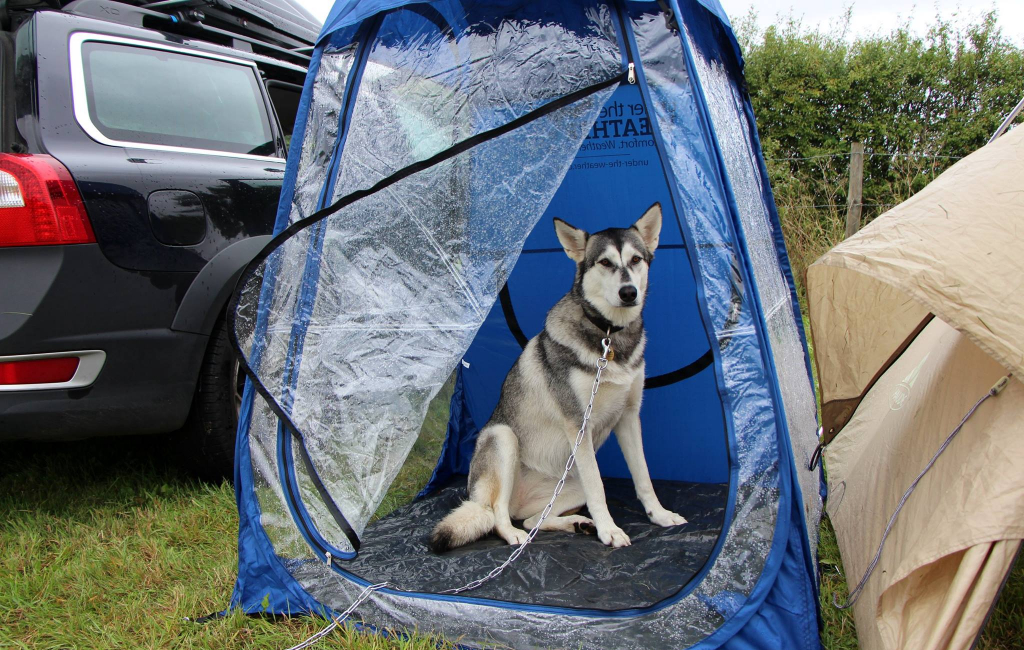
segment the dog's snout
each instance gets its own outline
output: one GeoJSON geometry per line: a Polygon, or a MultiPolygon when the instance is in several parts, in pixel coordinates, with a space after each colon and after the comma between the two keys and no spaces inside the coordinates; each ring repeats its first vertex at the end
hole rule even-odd
{"type": "Polygon", "coordinates": [[[619,296],[623,303],[628,304],[635,302],[638,294],[637,288],[631,285],[627,285],[620,288],[619,292],[619,296]]]}

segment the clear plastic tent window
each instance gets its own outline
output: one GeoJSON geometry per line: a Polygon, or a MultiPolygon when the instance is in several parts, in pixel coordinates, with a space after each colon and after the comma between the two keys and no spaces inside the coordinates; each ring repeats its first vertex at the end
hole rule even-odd
{"type": "MultiPolygon", "coordinates": [[[[694,355],[709,360],[670,374],[671,390],[713,395],[704,433],[713,460],[686,461],[656,479],[720,485],[720,522],[692,574],[655,601],[605,612],[581,607],[526,606],[436,593],[455,584],[402,592],[400,575],[360,606],[359,617],[379,628],[429,628],[480,645],[497,642],[519,647],[654,647],[730,638],[765,606],[782,582],[806,604],[813,596],[813,576],[776,578],[783,563],[805,561],[813,544],[796,520],[816,529],[816,476],[797,471],[814,411],[791,294],[771,231],[774,214],[753,146],[755,136],[735,87],[738,64],[728,40],[687,36],[693,30],[712,31],[719,18],[697,2],[674,7],[674,27],[657,3],[437,2],[401,6],[378,13],[355,3],[339,3],[316,49],[304,98],[278,220],[279,234],[243,277],[233,312],[233,332],[252,381],[241,416],[239,453],[242,556],[234,603],[252,611],[255,594],[274,611],[344,610],[367,583],[350,566],[418,439],[432,403],[446,384],[452,409],[440,458],[423,498],[463,470],[502,373],[475,379],[481,360],[515,354],[510,299],[498,307],[498,295],[552,251],[543,218],[577,203],[597,176],[589,171],[627,153],[599,153],[599,147],[644,147],[642,165],[669,207],[671,229],[659,253],[663,303],[688,314],[651,318],[651,332],[688,322],[694,355]],[[627,62],[640,69],[639,84],[627,88],[627,62]],[[623,136],[609,144],[597,141],[621,125],[623,136]],[[514,344],[488,348],[496,332],[514,344]]],[[[684,445],[683,425],[660,419],[682,411],[676,392],[651,397],[644,444],[684,445]]],[[[629,224],[601,193],[614,191],[640,202],[624,188],[594,187],[589,213],[598,223],[629,224]]],[[[515,303],[524,327],[550,306],[515,303]]],[[[815,629],[814,612],[809,610],[794,629],[815,629]]]]}

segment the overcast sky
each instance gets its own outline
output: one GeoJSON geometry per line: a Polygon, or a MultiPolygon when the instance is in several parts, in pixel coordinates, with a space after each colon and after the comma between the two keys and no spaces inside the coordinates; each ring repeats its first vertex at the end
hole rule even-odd
{"type": "Polygon", "coordinates": [[[885,34],[908,20],[915,30],[924,33],[937,16],[962,24],[978,21],[982,15],[994,9],[998,12],[999,23],[1005,35],[1019,45],[1024,45],[1024,0],[849,0],[845,1],[823,0],[719,0],[732,20],[737,21],[753,8],[762,27],[778,22],[778,18],[791,15],[802,20],[806,26],[818,26],[827,29],[839,23],[847,7],[852,5],[851,31],[857,36],[865,36],[880,32],[885,34]]]}
{"type": "MultiPolygon", "coordinates": [[[[761,27],[777,22],[777,17],[791,15],[802,19],[806,25],[827,28],[839,22],[847,6],[853,4],[852,29],[854,35],[868,35],[879,32],[885,33],[898,26],[909,18],[912,26],[923,33],[936,15],[963,23],[974,21],[990,9],[997,9],[999,16],[999,22],[1005,34],[1019,45],[1024,45],[1024,0],[834,0],[719,0],[728,14],[734,21],[747,14],[751,7],[757,12],[761,27]]],[[[299,0],[315,15],[324,20],[333,4],[333,0],[299,0]]]]}

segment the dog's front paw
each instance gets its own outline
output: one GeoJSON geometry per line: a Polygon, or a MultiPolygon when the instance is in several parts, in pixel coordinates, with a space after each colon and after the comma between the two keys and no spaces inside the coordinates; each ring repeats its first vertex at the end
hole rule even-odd
{"type": "Polygon", "coordinates": [[[686,524],[687,520],[680,515],[663,508],[659,510],[653,511],[649,513],[650,521],[658,526],[667,527],[686,524]]]}
{"type": "Polygon", "coordinates": [[[607,528],[598,528],[598,536],[601,542],[614,548],[618,548],[631,545],[630,537],[618,526],[613,525],[607,528]]]}
{"type": "Polygon", "coordinates": [[[524,544],[528,538],[528,534],[526,531],[513,527],[510,530],[500,533],[501,537],[510,545],[518,546],[524,544]]]}

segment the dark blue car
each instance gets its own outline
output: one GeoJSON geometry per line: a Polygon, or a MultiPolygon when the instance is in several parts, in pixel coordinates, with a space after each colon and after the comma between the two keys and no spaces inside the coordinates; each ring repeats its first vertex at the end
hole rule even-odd
{"type": "Polygon", "coordinates": [[[24,0],[0,10],[0,306],[0,439],[48,440],[179,431],[197,470],[206,475],[230,474],[241,378],[226,336],[224,311],[238,274],[269,238],[278,200],[288,140],[318,21],[289,0],[164,1],[141,6],[103,0],[79,0],[69,4],[24,0]]]}

